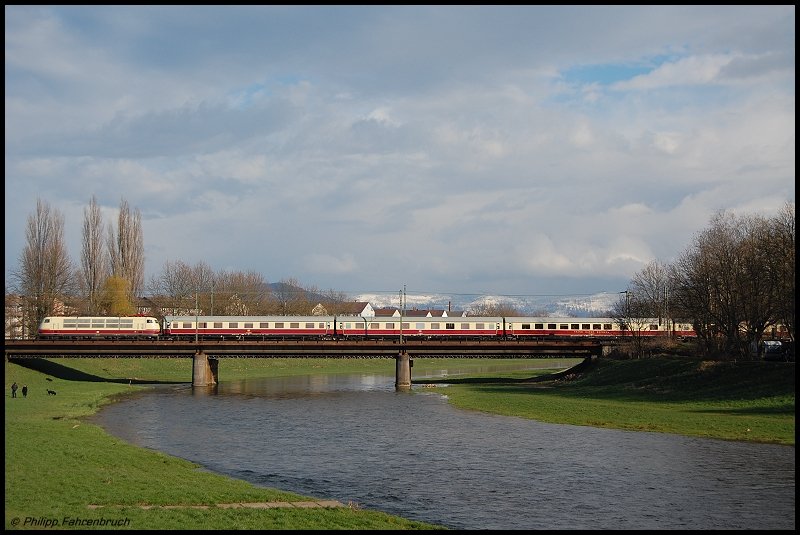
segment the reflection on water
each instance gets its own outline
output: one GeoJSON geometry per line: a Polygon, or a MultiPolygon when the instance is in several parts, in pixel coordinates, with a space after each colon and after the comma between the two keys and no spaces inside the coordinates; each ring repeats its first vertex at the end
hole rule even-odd
{"type": "Polygon", "coordinates": [[[358,502],[363,507],[459,529],[794,529],[794,448],[550,424],[453,409],[441,395],[447,387],[425,388],[415,385],[410,392],[395,392],[393,375],[364,375],[303,376],[223,382],[214,389],[169,386],[105,408],[95,419],[110,432],[133,443],[194,461],[208,469],[259,484],[319,498],[358,502]]]}

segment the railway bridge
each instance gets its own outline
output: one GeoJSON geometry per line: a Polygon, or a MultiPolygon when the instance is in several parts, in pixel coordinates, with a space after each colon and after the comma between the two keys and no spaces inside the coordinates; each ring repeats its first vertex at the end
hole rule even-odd
{"type": "Polygon", "coordinates": [[[600,341],[592,340],[429,340],[405,339],[401,344],[399,340],[332,340],[290,339],[282,340],[268,339],[233,341],[206,340],[186,341],[156,339],[150,340],[113,340],[91,339],[87,340],[5,340],[6,359],[74,357],[153,358],[191,357],[193,361],[192,385],[197,387],[213,385],[219,381],[219,361],[225,357],[323,358],[394,358],[396,362],[396,389],[410,389],[413,358],[503,358],[586,357],[599,356],[607,351],[600,341]]]}

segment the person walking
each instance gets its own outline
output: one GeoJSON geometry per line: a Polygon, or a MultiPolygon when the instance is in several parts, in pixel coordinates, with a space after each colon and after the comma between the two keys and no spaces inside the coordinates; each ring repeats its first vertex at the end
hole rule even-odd
{"type": "Polygon", "coordinates": [[[27,393],[28,389],[27,385],[23,385],[22,389],[21,389],[23,397],[24,398],[28,397],[27,396],[27,393]]]}
{"type": "Polygon", "coordinates": [[[13,382],[12,386],[11,384],[12,398],[15,398],[18,387],[17,383],[15,382],[13,382]]]}

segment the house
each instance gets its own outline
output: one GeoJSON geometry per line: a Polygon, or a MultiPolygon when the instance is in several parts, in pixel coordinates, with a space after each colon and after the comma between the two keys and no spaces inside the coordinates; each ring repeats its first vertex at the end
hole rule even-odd
{"type": "Polygon", "coordinates": [[[466,317],[466,312],[462,311],[451,311],[443,309],[412,309],[404,311],[403,316],[406,317],[439,317],[443,318],[450,317],[466,317]]]}
{"type": "Polygon", "coordinates": [[[334,302],[332,303],[318,303],[312,310],[312,315],[318,316],[331,315],[365,317],[375,317],[375,311],[371,304],[367,302],[334,302]]]}

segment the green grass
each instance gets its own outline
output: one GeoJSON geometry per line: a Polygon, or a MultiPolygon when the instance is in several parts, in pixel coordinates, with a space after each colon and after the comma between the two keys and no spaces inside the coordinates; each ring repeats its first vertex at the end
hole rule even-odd
{"type": "Polygon", "coordinates": [[[524,381],[499,378],[483,382],[452,380],[446,392],[450,403],[461,408],[555,423],[631,430],[660,432],[727,440],[795,445],[795,363],[745,361],[707,361],[679,358],[654,359],[626,361],[601,360],[577,376],[553,381],[524,381]]]}
{"type": "MultiPolygon", "coordinates": [[[[328,497],[307,497],[272,489],[260,488],[245,482],[206,472],[193,463],[131,445],[108,435],[98,426],[87,423],[84,418],[117,395],[142,390],[141,386],[114,383],[66,380],[6,362],[5,445],[6,456],[5,511],[6,530],[37,526],[23,526],[25,519],[57,520],[62,527],[65,518],[128,520],[124,528],[131,529],[434,529],[431,525],[390,516],[381,512],[365,510],[353,503],[351,507],[306,509],[144,509],[140,505],[194,505],[244,502],[311,501],[328,497]],[[14,381],[29,388],[28,398],[11,399],[10,384],[14,381]],[[88,505],[104,505],[103,509],[89,510],[88,505]],[[47,388],[57,391],[57,396],[46,395],[47,388]]],[[[109,359],[117,362],[95,363],[106,368],[136,369],[144,363],[109,359]]],[[[171,367],[173,363],[162,363],[155,367],[171,367]]],[[[85,374],[93,371],[82,363],[85,374]]]]}
{"type": "MultiPolygon", "coordinates": [[[[49,375],[77,381],[112,381],[127,384],[162,382],[189,383],[192,379],[192,358],[55,358],[51,359],[29,359],[21,362],[49,375]]],[[[393,376],[395,372],[395,360],[385,358],[363,359],[328,358],[222,358],[219,365],[219,381],[233,381],[268,377],[319,374],[381,374],[393,376]]],[[[553,366],[563,369],[579,363],[582,359],[439,359],[414,359],[412,376],[422,376],[437,373],[444,369],[462,369],[473,377],[487,374],[481,370],[488,368],[507,370],[519,368],[521,362],[543,367],[542,371],[551,372],[553,366]]]]}
{"type": "MultiPolygon", "coordinates": [[[[191,505],[243,502],[306,501],[327,497],[309,498],[209,473],[192,463],[133,446],[111,436],[83,419],[117,396],[144,389],[137,381],[191,382],[191,359],[83,359],[35,360],[40,371],[5,362],[6,529],[22,527],[11,524],[14,518],[54,519],[62,523],[65,518],[128,519],[127,529],[437,529],[430,525],[362,509],[357,505],[334,509],[142,509],[140,505],[191,505]],[[10,382],[29,386],[28,399],[10,399],[10,382]],[[88,510],[90,504],[106,505],[103,509],[88,510]],[[55,397],[46,395],[48,387],[59,392],[55,397]]],[[[749,362],[708,362],[681,357],[623,361],[601,359],[580,373],[556,379],[541,376],[555,370],[514,371],[520,360],[442,359],[414,359],[412,378],[448,369],[461,368],[463,373],[443,379],[419,379],[414,382],[450,384],[440,390],[457,407],[555,423],[671,433],[721,439],[794,445],[795,363],[749,362]],[[485,371],[490,364],[496,371],[485,371]]],[[[392,359],[222,359],[219,372],[222,380],[323,373],[367,373],[394,374],[395,364],[392,359]]],[[[580,360],[563,362],[565,367],[580,360]]]]}

